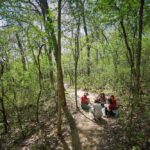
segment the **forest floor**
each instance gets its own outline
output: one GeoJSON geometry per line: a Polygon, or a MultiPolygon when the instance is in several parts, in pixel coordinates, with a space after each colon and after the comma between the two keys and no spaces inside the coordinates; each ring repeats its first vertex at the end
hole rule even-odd
{"type": "MultiPolygon", "coordinates": [[[[61,138],[57,136],[57,118],[56,114],[51,114],[46,111],[41,113],[40,118],[40,123],[39,125],[34,123],[30,125],[28,130],[32,132],[23,138],[18,138],[12,142],[12,144],[7,145],[6,144],[4,149],[13,149],[28,150],[33,149],[54,150],[80,150],[78,149],[87,150],[111,150],[112,144],[113,144],[112,139],[114,135],[115,134],[111,131],[115,131],[117,126],[118,126],[118,119],[116,118],[102,118],[102,120],[98,122],[95,121],[92,114],[88,112],[83,111],[80,107],[80,97],[84,94],[84,90],[79,90],[77,91],[78,99],[78,103],[80,110],[78,111],[76,110],[75,103],[74,89],[72,89],[68,88],[66,92],[66,96],[69,113],[70,119],[72,119],[68,122],[67,118],[63,112],[62,134],[61,138]]],[[[97,94],[89,92],[89,96],[91,103],[94,103],[94,100],[97,95],[97,94]]],[[[44,107],[48,106],[46,102],[44,107]]]]}

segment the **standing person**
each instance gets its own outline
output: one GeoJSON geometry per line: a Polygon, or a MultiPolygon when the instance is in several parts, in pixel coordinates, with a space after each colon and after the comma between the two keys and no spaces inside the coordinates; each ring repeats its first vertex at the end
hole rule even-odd
{"type": "Polygon", "coordinates": [[[90,109],[89,104],[89,98],[87,96],[89,95],[86,91],[83,96],[81,98],[81,106],[83,110],[89,111],[89,107],[90,109]]]}

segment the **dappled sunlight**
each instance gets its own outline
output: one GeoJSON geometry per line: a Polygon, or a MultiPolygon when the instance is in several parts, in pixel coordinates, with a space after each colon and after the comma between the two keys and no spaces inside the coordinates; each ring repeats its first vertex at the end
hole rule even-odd
{"type": "MultiPolygon", "coordinates": [[[[80,106],[80,98],[84,93],[86,91],[80,90],[79,89],[77,93],[78,95],[78,105],[80,109],[80,111],[76,111],[75,105],[74,94],[74,90],[70,89],[69,88],[67,92],[69,93],[67,96],[67,100],[70,112],[72,112],[74,118],[78,129],[80,140],[81,144],[84,149],[93,149],[98,150],[96,149],[101,149],[101,142],[104,147],[103,143],[106,143],[105,138],[105,133],[107,130],[107,128],[112,126],[112,124],[115,124],[116,120],[117,119],[107,118],[102,118],[99,120],[95,121],[94,118],[93,114],[90,112],[83,111],[80,106]]],[[[97,95],[96,93],[89,93],[88,97],[90,98],[91,103],[94,103],[94,100],[97,95]]]]}
{"type": "Polygon", "coordinates": [[[0,0],[0,106],[0,150],[87,150],[150,150],[150,111],[149,107],[150,91],[150,0],[0,0]]]}

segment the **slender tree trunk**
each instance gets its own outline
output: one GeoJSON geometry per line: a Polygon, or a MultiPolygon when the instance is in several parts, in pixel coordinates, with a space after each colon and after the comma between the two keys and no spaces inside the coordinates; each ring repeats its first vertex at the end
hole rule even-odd
{"type": "Polygon", "coordinates": [[[8,125],[6,113],[4,103],[4,101],[2,97],[0,97],[1,109],[2,109],[3,121],[5,133],[9,132],[8,131],[8,125]]]}
{"type": "Polygon", "coordinates": [[[66,72],[68,73],[70,82],[70,85],[73,85],[74,84],[74,80],[72,74],[71,75],[70,71],[66,72]]]}
{"type": "MultiPolygon", "coordinates": [[[[1,93],[2,97],[0,97],[1,109],[2,109],[3,121],[5,133],[9,132],[8,131],[8,123],[6,113],[4,102],[4,98],[3,100],[4,96],[4,93],[5,95],[4,90],[3,82],[4,81],[0,80],[1,83],[1,93]]],[[[0,63],[1,68],[0,73],[0,78],[1,80],[2,75],[3,77],[4,69],[3,61],[1,65],[0,63]]]]}
{"type": "MultiPolygon", "coordinates": [[[[121,27],[123,32],[125,44],[129,54],[129,58],[128,59],[130,64],[131,70],[131,81],[133,82],[132,93],[133,98],[130,101],[130,107],[131,111],[129,115],[130,119],[129,123],[130,125],[129,131],[128,133],[129,141],[130,144],[131,140],[134,123],[133,118],[134,111],[137,105],[138,106],[140,103],[140,78],[141,74],[140,70],[141,64],[141,57],[142,43],[142,39],[143,21],[143,14],[144,4],[144,0],[139,0],[140,4],[138,19],[138,42],[136,51],[136,55],[134,59],[133,55],[134,57],[134,45],[132,45],[133,49],[132,51],[131,48],[130,48],[126,32],[124,24],[122,19],[120,23],[121,23],[121,27]]],[[[135,35],[133,35],[133,41],[135,40],[135,35]]],[[[131,43],[133,44],[135,43],[131,43]]]]}
{"type": "Polygon", "coordinates": [[[87,75],[90,76],[90,50],[89,39],[88,35],[86,22],[84,13],[83,15],[83,19],[84,27],[84,31],[86,36],[87,50],[87,75]]]}
{"type": "Polygon", "coordinates": [[[144,4],[144,0],[139,0],[140,2],[139,17],[139,23],[138,27],[139,25],[138,40],[138,45],[136,53],[136,93],[139,94],[140,90],[140,80],[141,72],[140,74],[141,59],[142,42],[142,38],[143,24],[143,14],[144,4]]]}
{"type": "Polygon", "coordinates": [[[50,78],[51,86],[54,87],[54,77],[53,68],[52,57],[52,53],[49,52],[48,55],[50,67],[50,78]]]}
{"type": "Polygon", "coordinates": [[[19,35],[20,34],[16,33],[16,37],[19,49],[20,49],[21,58],[22,62],[23,70],[26,71],[27,71],[26,62],[24,51],[22,44],[20,40],[19,35]]]}
{"type": "Polygon", "coordinates": [[[129,44],[127,35],[124,24],[123,19],[123,17],[120,22],[123,33],[124,41],[128,52],[129,56],[128,58],[131,70],[131,75],[132,89],[132,93],[135,93],[135,81],[136,83],[135,79],[136,75],[135,66],[134,59],[131,48],[129,44]]]}
{"type": "MultiPolygon", "coordinates": [[[[60,75],[60,76],[64,74],[62,72],[61,61],[60,57],[61,59],[61,49],[59,49],[61,45],[59,47],[58,45],[55,33],[53,22],[52,18],[50,18],[49,14],[49,10],[47,0],[39,0],[42,10],[46,22],[45,22],[47,25],[47,29],[46,31],[48,35],[49,33],[50,37],[47,38],[51,38],[49,40],[53,42],[51,43],[53,46],[54,50],[54,54],[57,66],[58,73],[57,71],[58,76],[60,75]]],[[[61,12],[62,11],[60,11],[58,15],[58,17],[60,20],[59,22],[58,20],[58,36],[62,35],[61,34],[61,30],[60,31],[59,28],[61,29],[61,14],[60,16],[61,12]],[[60,27],[59,26],[60,23],[60,27]]],[[[59,82],[59,84],[63,91],[64,91],[63,78],[63,76],[62,76],[61,80],[63,81],[59,82]]],[[[65,98],[62,99],[64,107],[66,105],[66,101],[65,96],[61,96],[65,98]]],[[[60,93],[63,95],[65,95],[65,93],[60,93]]],[[[61,10],[61,8],[59,9],[61,10]]],[[[58,77],[56,78],[58,79],[58,77]]],[[[60,38],[61,40],[61,37],[60,38]]]]}
{"type": "Polygon", "coordinates": [[[37,97],[36,107],[37,105],[36,110],[36,121],[39,122],[39,103],[41,95],[43,88],[43,81],[42,83],[43,76],[41,71],[40,58],[42,48],[44,45],[44,44],[39,47],[39,52],[37,58],[36,57],[34,53],[34,51],[32,47],[31,46],[30,41],[28,36],[28,41],[31,48],[31,50],[33,57],[35,65],[36,65],[38,77],[39,85],[40,89],[37,97]]]}
{"type": "Polygon", "coordinates": [[[39,91],[37,99],[37,110],[36,114],[38,115],[36,115],[37,117],[36,119],[38,123],[39,121],[39,103],[42,92],[43,87],[42,80],[43,79],[41,70],[40,59],[41,52],[42,48],[44,45],[41,45],[39,49],[39,52],[37,58],[36,65],[37,63],[38,72],[39,80],[38,78],[40,90],[39,91]]]}
{"type": "MultiPolygon", "coordinates": [[[[75,60],[75,99],[76,105],[76,109],[78,109],[77,96],[77,67],[78,65],[76,57],[75,60]]],[[[77,49],[77,47],[75,47],[75,53],[76,53],[77,49]]],[[[75,55],[76,55],[76,54],[75,54],[75,55]]]]}
{"type": "Polygon", "coordinates": [[[49,50],[47,50],[47,55],[49,60],[50,68],[50,80],[52,88],[54,88],[54,82],[53,67],[52,54],[53,44],[51,38],[51,34],[49,30],[50,27],[51,29],[51,24],[52,22],[48,15],[49,15],[49,11],[47,0],[39,0],[41,9],[42,11],[43,19],[45,30],[47,34],[47,35],[49,50]]]}
{"type": "Polygon", "coordinates": [[[63,80],[63,76],[61,62],[61,0],[59,0],[58,3],[58,49],[56,49],[55,58],[56,56],[57,74],[57,80],[58,96],[58,116],[57,131],[58,135],[61,135],[61,124],[62,122],[61,111],[62,103],[64,108],[65,105],[66,107],[66,103],[63,103],[66,101],[65,98],[64,85],[63,80]]]}
{"type": "MultiPolygon", "coordinates": [[[[18,107],[16,103],[17,103],[17,94],[14,86],[13,89],[13,97],[14,95],[13,101],[13,105],[15,109],[17,116],[17,120],[19,125],[20,131],[21,129],[22,136],[24,136],[23,127],[22,129],[22,124],[21,115],[18,107]]],[[[12,80],[13,84],[11,85],[14,85],[15,80],[13,77],[12,80]]]]}
{"type": "Polygon", "coordinates": [[[63,80],[63,76],[61,62],[61,0],[58,1],[58,44],[57,41],[55,33],[53,24],[53,20],[49,17],[48,5],[47,0],[39,0],[41,5],[42,5],[42,9],[44,9],[45,13],[44,12],[46,19],[46,20],[49,25],[48,31],[51,36],[50,35],[53,44],[54,50],[54,54],[56,62],[57,70],[57,85],[58,101],[58,114],[57,131],[58,135],[61,135],[61,121],[62,123],[61,113],[62,103],[64,107],[65,105],[66,107],[66,102],[64,88],[63,80]]]}
{"type": "Polygon", "coordinates": [[[83,22],[84,30],[86,38],[87,52],[87,75],[90,76],[90,47],[88,34],[86,20],[85,16],[85,12],[84,8],[85,10],[84,6],[84,2],[81,1],[83,0],[80,0],[81,5],[82,9],[82,14],[83,22]]]}
{"type": "Polygon", "coordinates": [[[74,55],[75,67],[75,97],[76,105],[76,109],[78,109],[77,96],[77,85],[78,73],[77,75],[78,67],[79,53],[79,39],[80,25],[80,19],[79,17],[78,24],[77,31],[75,39],[75,51],[74,55]]]}

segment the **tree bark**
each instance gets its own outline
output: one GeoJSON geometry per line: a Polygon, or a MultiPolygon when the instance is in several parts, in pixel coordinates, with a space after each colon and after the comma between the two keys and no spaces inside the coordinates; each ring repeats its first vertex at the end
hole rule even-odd
{"type": "Polygon", "coordinates": [[[20,130],[21,130],[22,136],[24,136],[23,128],[21,116],[19,109],[17,105],[17,94],[14,86],[15,80],[12,76],[12,82],[13,88],[12,86],[13,90],[12,88],[13,92],[13,105],[15,109],[17,115],[17,119],[20,130]]]}
{"type": "Polygon", "coordinates": [[[89,39],[87,29],[87,27],[85,15],[85,11],[84,8],[85,10],[84,6],[84,2],[81,1],[83,0],[80,0],[81,5],[82,9],[82,14],[83,22],[84,30],[86,38],[87,52],[87,75],[90,76],[90,50],[89,39]]]}
{"type": "Polygon", "coordinates": [[[125,45],[127,49],[128,52],[127,57],[129,53],[129,55],[128,60],[130,65],[131,71],[131,75],[132,89],[132,93],[136,92],[135,91],[135,84],[136,80],[135,82],[136,76],[135,65],[134,60],[135,62],[132,52],[132,50],[129,44],[127,35],[123,20],[123,17],[120,22],[123,34],[125,45]]]}
{"type": "Polygon", "coordinates": [[[19,49],[20,49],[21,58],[22,62],[23,70],[26,71],[27,71],[26,62],[24,51],[22,44],[20,40],[19,35],[20,34],[16,33],[16,37],[19,49]]]}
{"type": "MultiPolygon", "coordinates": [[[[47,20],[49,23],[49,31],[51,35],[51,38],[54,49],[54,54],[56,62],[57,68],[57,79],[58,81],[56,82],[59,82],[59,86],[61,87],[59,87],[61,90],[61,95],[62,99],[60,99],[64,102],[62,102],[64,107],[65,105],[66,107],[66,102],[64,90],[63,75],[61,63],[61,11],[61,6],[59,6],[60,8],[57,9],[60,9],[60,12],[58,12],[58,44],[57,41],[55,33],[52,19],[51,19],[48,15],[47,20]]],[[[60,1],[58,5],[60,5],[61,2],[60,1]]]]}
{"type": "Polygon", "coordinates": [[[2,97],[0,97],[1,109],[2,109],[3,121],[5,133],[9,132],[8,131],[8,125],[6,113],[4,103],[4,101],[2,97]]]}
{"type": "Polygon", "coordinates": [[[65,102],[65,96],[64,89],[63,76],[62,72],[61,59],[61,0],[59,0],[58,3],[58,49],[54,49],[56,50],[55,60],[56,58],[57,72],[57,80],[58,96],[58,116],[57,131],[58,135],[61,135],[61,125],[62,121],[61,112],[62,105],[63,103],[61,102],[65,102]]]}
{"type": "MultiPolygon", "coordinates": [[[[5,133],[9,132],[8,131],[8,123],[6,113],[4,102],[4,98],[3,100],[4,94],[4,89],[3,82],[1,79],[0,81],[2,86],[1,87],[1,93],[2,97],[0,97],[1,109],[2,109],[3,121],[5,133]]],[[[1,65],[0,63],[1,68],[0,73],[0,80],[2,76],[3,76],[4,70],[4,68],[3,61],[1,65]]]]}
{"type": "Polygon", "coordinates": [[[44,15],[49,26],[48,27],[48,31],[46,32],[49,32],[52,42],[54,50],[54,54],[56,62],[57,70],[57,85],[58,101],[58,114],[57,131],[58,135],[61,135],[61,124],[62,120],[61,115],[61,111],[62,105],[65,106],[66,106],[66,102],[64,89],[63,76],[61,62],[61,0],[58,1],[58,44],[57,41],[54,29],[53,22],[52,17],[51,19],[48,15],[49,13],[48,9],[48,5],[47,0],[39,0],[40,4],[42,5],[42,9],[46,8],[44,9],[46,10],[42,10],[45,12],[44,15]]]}
{"type": "MultiPolygon", "coordinates": [[[[49,74],[51,85],[54,89],[54,77],[53,68],[52,55],[52,50],[49,50],[49,52],[47,52],[47,55],[49,60],[50,70],[49,74]]],[[[50,49],[50,48],[49,47],[49,49],[50,49]]],[[[47,49],[47,51],[48,51],[48,50],[47,49]]]]}
{"type": "Polygon", "coordinates": [[[143,24],[143,16],[144,4],[144,0],[140,0],[140,4],[139,15],[139,20],[138,24],[139,28],[138,35],[138,45],[136,53],[136,91],[138,95],[140,91],[140,80],[141,72],[140,74],[141,59],[142,44],[142,38],[143,24]]]}
{"type": "Polygon", "coordinates": [[[47,34],[47,38],[48,42],[49,50],[47,50],[47,55],[49,60],[50,68],[50,80],[52,88],[54,88],[54,80],[53,69],[52,65],[53,66],[52,58],[52,54],[53,44],[51,41],[51,35],[49,31],[49,27],[50,29],[52,25],[53,28],[52,24],[51,26],[52,21],[48,15],[49,11],[47,0],[39,0],[41,9],[42,11],[43,19],[45,30],[47,34]]]}
{"type": "Polygon", "coordinates": [[[122,18],[120,22],[123,33],[125,44],[129,54],[130,60],[130,64],[131,68],[134,68],[134,61],[132,51],[129,45],[126,31],[124,25],[123,19],[122,18]]]}
{"type": "Polygon", "coordinates": [[[76,109],[78,109],[77,96],[77,83],[78,75],[77,70],[78,72],[78,67],[79,53],[80,53],[79,50],[79,40],[80,26],[80,17],[78,21],[77,32],[75,38],[75,51],[74,55],[75,67],[75,95],[76,109]]]}
{"type": "Polygon", "coordinates": [[[37,62],[36,60],[37,64],[38,72],[39,80],[38,78],[40,90],[39,91],[37,99],[37,109],[36,116],[37,114],[36,119],[39,124],[39,103],[43,88],[42,80],[43,78],[41,70],[40,59],[40,54],[41,56],[42,47],[45,45],[41,45],[39,48],[39,52],[37,58],[37,62]]]}
{"type": "MultiPolygon", "coordinates": [[[[39,122],[39,103],[41,95],[43,88],[43,81],[42,83],[43,76],[41,71],[40,58],[42,48],[44,45],[44,44],[39,47],[39,52],[37,58],[36,57],[34,53],[34,51],[32,47],[31,47],[31,51],[33,56],[33,59],[37,69],[38,78],[40,90],[39,91],[37,98],[36,107],[37,105],[36,110],[36,121],[39,122]]],[[[30,41],[29,42],[29,38],[27,35],[29,44],[31,46],[30,41]]]]}

